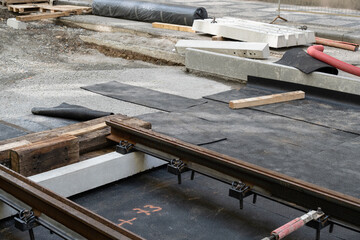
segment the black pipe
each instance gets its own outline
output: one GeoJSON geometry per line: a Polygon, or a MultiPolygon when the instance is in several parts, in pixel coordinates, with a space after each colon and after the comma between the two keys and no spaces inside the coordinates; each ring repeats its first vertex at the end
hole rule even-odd
{"type": "Polygon", "coordinates": [[[134,20],[148,22],[159,22],[182,25],[192,26],[194,19],[204,19],[208,17],[206,9],[201,7],[197,7],[178,5],[147,2],[124,0],[94,0],[92,6],[93,10],[93,14],[101,16],[121,18],[130,20],[134,20]]]}

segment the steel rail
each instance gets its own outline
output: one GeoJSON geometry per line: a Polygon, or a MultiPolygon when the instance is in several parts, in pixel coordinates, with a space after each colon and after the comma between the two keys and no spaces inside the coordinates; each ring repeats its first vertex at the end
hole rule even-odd
{"type": "Polygon", "coordinates": [[[265,196],[274,197],[306,209],[317,209],[319,206],[331,218],[349,225],[355,229],[360,229],[360,199],[353,197],[328,189],[273,171],[256,165],[191,144],[179,140],[153,131],[124,124],[119,121],[112,120],[106,122],[111,128],[111,134],[108,138],[116,142],[125,141],[134,144],[140,144],[145,146],[177,157],[189,166],[189,168],[201,172],[207,171],[208,175],[220,175],[226,179],[235,179],[240,180],[248,185],[257,192],[261,192],[265,196]]]}
{"type": "Polygon", "coordinates": [[[108,220],[71,201],[52,192],[31,181],[25,177],[5,167],[0,164],[0,188],[22,202],[32,207],[34,212],[41,216],[42,213],[84,237],[91,240],[108,240],[143,239],[132,232],[120,227],[108,220]]]}

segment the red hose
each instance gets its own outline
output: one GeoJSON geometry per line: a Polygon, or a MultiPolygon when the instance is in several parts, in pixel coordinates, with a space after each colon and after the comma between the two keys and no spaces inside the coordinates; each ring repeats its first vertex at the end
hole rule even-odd
{"type": "Polygon", "coordinates": [[[357,76],[360,76],[360,68],[344,62],[330,56],[322,52],[324,51],[324,46],[320,45],[315,45],[313,46],[312,46],[307,49],[307,53],[313,57],[330,65],[339,69],[357,76]]]}

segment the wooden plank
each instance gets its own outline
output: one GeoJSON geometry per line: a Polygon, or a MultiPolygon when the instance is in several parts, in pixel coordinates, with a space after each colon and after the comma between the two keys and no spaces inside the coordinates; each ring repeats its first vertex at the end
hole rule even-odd
{"type": "Polygon", "coordinates": [[[77,136],[79,141],[79,151],[81,155],[91,151],[93,151],[115,145],[111,142],[106,139],[106,138],[110,131],[110,128],[104,124],[106,120],[115,119],[119,121],[124,121],[130,124],[148,129],[151,129],[151,124],[147,122],[134,118],[130,118],[126,116],[118,114],[119,115],[112,115],[88,121],[74,124],[59,128],[41,132],[33,133],[11,139],[0,141],[0,163],[10,167],[10,150],[14,148],[28,144],[46,140],[66,134],[69,135],[77,136]]]}
{"type": "Polygon", "coordinates": [[[35,142],[50,138],[56,137],[69,132],[81,129],[87,128],[91,126],[99,124],[111,119],[116,119],[120,120],[124,119],[128,119],[129,117],[120,114],[116,114],[95,119],[66,126],[50,130],[39,132],[33,133],[18,137],[10,139],[0,141],[0,146],[21,141],[24,140],[31,142],[35,142]]]}
{"type": "Polygon", "coordinates": [[[53,18],[69,16],[70,14],[70,12],[58,12],[54,13],[45,13],[33,15],[22,16],[18,16],[17,15],[16,20],[21,21],[33,21],[37,20],[53,18]]]}
{"type": "Polygon", "coordinates": [[[6,5],[15,4],[19,4],[34,3],[39,3],[50,2],[47,0],[4,0],[3,4],[4,2],[6,5]]]}
{"type": "Polygon", "coordinates": [[[37,5],[38,4],[21,4],[17,5],[8,5],[8,10],[10,11],[22,13],[28,13],[36,11],[39,11],[40,7],[41,4],[37,5]]]}
{"type": "Polygon", "coordinates": [[[17,147],[10,151],[10,156],[12,169],[21,174],[25,176],[29,176],[74,163],[79,161],[79,142],[77,137],[68,135],[61,136],[27,145],[23,146],[17,147]]]}
{"type": "MultiPolygon", "coordinates": [[[[64,134],[69,135],[77,136],[79,140],[79,148],[80,154],[84,154],[89,152],[94,151],[114,145],[114,142],[108,141],[106,137],[110,134],[110,128],[103,121],[102,123],[76,130],[64,133],[64,134]]],[[[117,120],[130,125],[141,127],[147,129],[151,129],[151,123],[135,118],[128,118],[126,119],[119,119],[117,120]]]]}
{"type": "Polygon", "coordinates": [[[103,122],[98,124],[97,124],[83,128],[71,131],[64,133],[64,134],[76,136],[82,135],[87,133],[102,129],[107,127],[107,126],[105,122],[103,122]]]}
{"type": "Polygon", "coordinates": [[[250,107],[264,105],[275,103],[283,102],[300,99],[304,99],[306,94],[302,91],[292,91],[294,92],[289,92],[285,93],[268,95],[264,96],[249,98],[237,100],[233,100],[229,102],[229,107],[233,109],[236,109],[250,107]]]}
{"type": "Polygon", "coordinates": [[[170,24],[157,22],[153,22],[152,25],[153,28],[158,28],[172,30],[187,32],[195,33],[196,31],[191,28],[193,27],[178,25],[174,24],[170,24]]]}

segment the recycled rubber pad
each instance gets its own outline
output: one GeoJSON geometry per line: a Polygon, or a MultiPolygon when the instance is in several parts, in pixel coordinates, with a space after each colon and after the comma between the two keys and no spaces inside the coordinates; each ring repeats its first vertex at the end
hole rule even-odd
{"type": "Polygon", "coordinates": [[[25,135],[27,134],[27,132],[5,124],[1,123],[0,124],[0,140],[5,140],[11,138],[13,138],[25,135]]]}
{"type": "Polygon", "coordinates": [[[180,109],[184,109],[201,104],[205,103],[206,101],[202,99],[192,99],[176,95],[166,93],[145,88],[125,84],[115,81],[83,87],[81,88],[83,89],[106,96],[120,100],[156,109],[168,112],[178,111],[180,109]]]}
{"type": "Polygon", "coordinates": [[[192,144],[199,145],[204,145],[221,141],[226,140],[226,136],[213,127],[213,123],[205,119],[198,118],[188,114],[184,113],[167,113],[160,112],[156,113],[151,113],[138,116],[136,117],[145,121],[151,122],[152,126],[152,130],[178,139],[192,144]]]}
{"type": "Polygon", "coordinates": [[[294,67],[307,74],[311,73],[315,71],[320,72],[336,75],[338,74],[338,70],[334,67],[314,58],[308,54],[303,50],[300,48],[293,48],[295,49],[288,50],[279,61],[275,62],[278,64],[294,67]]]}
{"type": "MultiPolygon", "coordinates": [[[[253,107],[249,108],[251,109],[289,118],[307,122],[344,131],[360,134],[360,106],[340,103],[327,99],[314,96],[306,93],[305,99],[285,102],[253,107]]],[[[212,95],[206,96],[203,98],[227,104],[232,100],[268,95],[285,92],[287,90],[283,90],[261,87],[249,84],[247,86],[238,90],[235,89],[219,93],[212,95]]],[[[297,90],[301,90],[300,86],[297,90]]]]}

